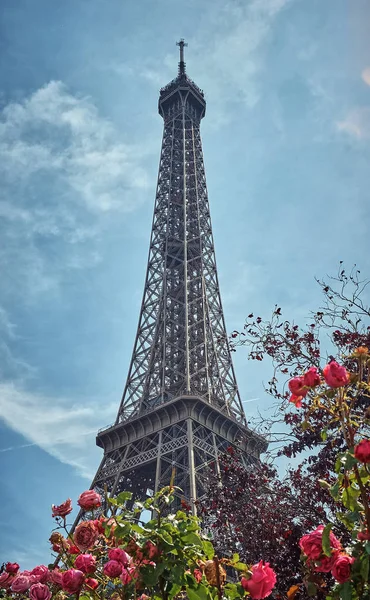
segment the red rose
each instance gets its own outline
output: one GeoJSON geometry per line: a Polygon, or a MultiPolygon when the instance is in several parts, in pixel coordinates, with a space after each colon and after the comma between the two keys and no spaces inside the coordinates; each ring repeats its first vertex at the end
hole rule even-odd
{"type": "Polygon", "coordinates": [[[201,570],[199,569],[194,569],[194,573],[193,574],[198,584],[202,580],[203,574],[201,570]]]}
{"type": "MultiPolygon", "coordinates": [[[[324,528],[324,525],[320,525],[312,532],[302,537],[299,543],[301,549],[308,559],[316,561],[321,557],[323,553],[322,544],[322,536],[324,528]]],[[[331,531],[329,535],[331,549],[335,551],[341,550],[341,545],[339,541],[331,531]]]]}
{"type": "Polygon", "coordinates": [[[84,521],[77,526],[75,530],[73,535],[73,539],[77,547],[80,551],[85,551],[92,547],[95,543],[99,535],[92,521],[84,521]]]}
{"type": "Polygon", "coordinates": [[[119,562],[125,566],[127,566],[132,560],[130,556],[121,548],[114,548],[108,551],[108,558],[115,561],[119,562]]]}
{"type": "Polygon", "coordinates": [[[253,600],[260,600],[265,598],[271,594],[271,592],[275,585],[276,581],[276,575],[272,568],[269,565],[269,563],[265,563],[261,560],[258,564],[253,565],[251,569],[252,573],[251,577],[247,579],[242,576],[241,583],[244,589],[249,592],[253,600]]]}
{"type": "Polygon", "coordinates": [[[80,495],[77,504],[84,510],[90,510],[101,506],[101,497],[98,493],[93,490],[87,490],[80,495]]]}
{"type": "Polygon", "coordinates": [[[367,530],[363,532],[359,532],[357,535],[358,540],[361,541],[366,541],[370,540],[370,532],[368,532],[367,530]]]}
{"type": "Polygon", "coordinates": [[[52,517],[60,517],[64,518],[69,514],[71,513],[73,509],[72,507],[72,503],[71,499],[67,499],[65,502],[58,506],[54,505],[52,505],[52,517]]]}
{"type": "Polygon", "coordinates": [[[0,589],[9,589],[14,579],[14,576],[11,574],[7,572],[4,572],[0,574],[0,589]]]}
{"type": "Polygon", "coordinates": [[[370,440],[366,439],[362,439],[359,443],[355,448],[354,452],[355,458],[361,462],[366,463],[370,463],[370,440]]]}
{"type": "Polygon", "coordinates": [[[120,576],[123,568],[121,563],[115,560],[110,560],[104,565],[104,569],[103,570],[105,575],[109,576],[107,577],[115,578],[120,576]]]}
{"type": "Polygon", "coordinates": [[[94,590],[95,589],[99,586],[99,582],[96,579],[92,578],[88,578],[85,580],[85,584],[88,588],[89,587],[94,590]]]}
{"type": "Polygon", "coordinates": [[[308,371],[304,374],[303,378],[303,382],[305,386],[310,387],[314,387],[319,386],[321,382],[320,375],[317,368],[316,367],[312,367],[308,369],[308,371]]]}
{"type": "Polygon", "coordinates": [[[341,387],[347,384],[350,380],[350,376],[348,372],[345,368],[346,367],[340,366],[336,361],[332,361],[324,367],[323,372],[324,378],[329,387],[336,388],[341,387]]]}
{"type": "Polygon", "coordinates": [[[103,517],[100,517],[100,518],[93,521],[95,526],[97,530],[100,534],[104,534],[105,528],[104,530],[104,526],[107,520],[103,517]]]}
{"type": "Polygon", "coordinates": [[[69,569],[63,573],[62,578],[62,586],[63,590],[64,590],[70,594],[73,594],[80,591],[81,588],[84,581],[84,574],[82,571],[74,569],[69,569]]]}
{"type": "Polygon", "coordinates": [[[296,407],[297,408],[301,408],[302,406],[302,402],[303,396],[297,396],[293,394],[292,394],[289,399],[289,401],[293,403],[296,407]]]}
{"type": "Polygon", "coordinates": [[[304,382],[304,378],[300,376],[299,377],[295,377],[290,380],[288,384],[289,389],[291,393],[295,396],[299,396],[304,397],[307,395],[308,390],[304,382]]]}
{"type": "Polygon", "coordinates": [[[351,572],[351,566],[355,560],[354,558],[344,554],[340,554],[335,562],[331,571],[334,578],[340,583],[345,583],[350,578],[351,572]]]}
{"type": "Polygon", "coordinates": [[[49,571],[47,566],[43,565],[38,565],[40,566],[36,566],[31,572],[31,576],[32,575],[36,578],[36,582],[45,583],[48,579],[49,571]]]}
{"type": "Polygon", "coordinates": [[[15,575],[18,572],[19,568],[20,568],[18,563],[12,563],[8,562],[5,567],[5,571],[8,573],[15,575]]]}
{"type": "Polygon", "coordinates": [[[319,561],[314,570],[317,572],[322,572],[326,573],[330,572],[339,554],[339,551],[334,551],[332,555],[328,557],[329,556],[323,556],[319,561]]]}
{"type": "Polygon", "coordinates": [[[35,583],[37,584],[33,584],[30,588],[29,593],[30,600],[50,600],[51,597],[51,593],[47,585],[45,585],[41,583],[35,583]]]}
{"type": "Polygon", "coordinates": [[[93,555],[89,554],[81,554],[76,558],[75,562],[75,566],[76,568],[84,573],[93,573],[96,569],[96,559],[93,555]]]}

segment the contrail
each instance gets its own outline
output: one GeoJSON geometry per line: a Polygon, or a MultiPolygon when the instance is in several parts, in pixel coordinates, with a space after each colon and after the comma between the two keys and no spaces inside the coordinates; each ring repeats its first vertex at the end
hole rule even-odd
{"type": "Polygon", "coordinates": [[[243,400],[242,403],[248,403],[259,400],[259,398],[254,398],[247,400],[243,400]]]}
{"type": "MultiPolygon", "coordinates": [[[[27,443],[29,444],[25,444],[17,446],[13,446],[6,448],[4,448],[0,449],[0,453],[8,452],[9,451],[21,449],[34,446],[37,446],[45,450],[45,448],[41,445],[37,443],[27,443]]],[[[60,444],[61,444],[75,437],[74,433],[73,435],[58,439],[54,440],[53,445],[60,444]]],[[[80,435],[78,436],[84,436],[93,434],[97,432],[97,429],[94,429],[94,430],[78,434],[80,435]]]]}
{"type": "Polygon", "coordinates": [[[6,452],[19,449],[38,445],[35,443],[28,443],[30,444],[25,444],[18,446],[14,446],[6,448],[0,449],[0,453],[6,452]]]}

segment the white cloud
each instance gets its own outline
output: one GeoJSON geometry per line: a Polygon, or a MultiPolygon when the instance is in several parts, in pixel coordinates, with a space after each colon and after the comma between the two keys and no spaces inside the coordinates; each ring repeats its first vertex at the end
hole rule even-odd
{"type": "Polygon", "coordinates": [[[97,109],[89,99],[77,97],[70,93],[61,81],[51,81],[22,102],[8,104],[2,111],[0,122],[0,152],[1,168],[8,180],[13,183],[19,179],[24,181],[32,175],[41,172],[45,176],[58,178],[65,187],[75,194],[75,201],[84,201],[87,208],[93,211],[105,211],[114,209],[131,210],[137,202],[139,192],[147,187],[148,183],[146,173],[140,163],[140,150],[119,140],[111,123],[99,116],[97,109]]]}
{"type": "MultiPolygon", "coordinates": [[[[117,403],[100,403],[89,400],[88,403],[80,400],[73,404],[62,398],[47,397],[40,394],[34,394],[13,383],[0,383],[0,415],[7,425],[24,436],[31,444],[35,444],[64,463],[72,465],[83,476],[91,480],[102,452],[98,449],[94,450],[94,439],[98,429],[113,421],[116,415],[117,403]]],[[[13,448],[2,448],[3,451],[11,451],[13,448]]]]}
{"type": "MultiPolygon", "coordinates": [[[[215,0],[200,21],[197,34],[192,38],[187,38],[191,51],[192,61],[188,65],[188,73],[198,84],[207,91],[207,97],[212,97],[212,126],[215,127],[228,121],[230,114],[230,103],[240,102],[250,108],[259,101],[259,87],[257,76],[263,65],[263,52],[269,35],[279,14],[290,4],[293,0],[253,0],[249,2],[242,2],[215,0]]],[[[110,64],[106,67],[124,76],[140,76],[159,88],[176,76],[176,54],[172,52],[165,57],[160,65],[153,57],[140,62],[133,68],[123,63],[110,64]]]]}
{"type": "Polygon", "coordinates": [[[363,81],[369,86],[370,86],[370,67],[366,67],[362,72],[361,76],[363,81]]]}
{"type": "Polygon", "coordinates": [[[351,110],[344,119],[336,123],[337,130],[345,133],[352,137],[359,139],[370,139],[370,107],[362,107],[351,110]]]}

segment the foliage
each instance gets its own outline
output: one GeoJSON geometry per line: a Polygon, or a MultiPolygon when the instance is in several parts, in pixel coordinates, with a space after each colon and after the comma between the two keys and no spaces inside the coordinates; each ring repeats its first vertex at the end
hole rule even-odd
{"type": "Polygon", "coordinates": [[[226,558],[218,558],[209,539],[201,534],[198,518],[183,510],[170,515],[169,508],[173,499],[174,487],[169,486],[142,502],[134,502],[132,509],[127,508],[133,496],[128,492],[121,493],[115,498],[106,497],[107,515],[100,514],[102,501],[99,495],[92,490],[82,493],[78,502],[84,511],[85,517],[73,531],[66,525],[66,519],[72,508],[70,499],[59,506],[52,506],[53,515],[58,524],[50,538],[54,551],[58,552],[56,562],[47,566],[41,565],[30,571],[20,572],[18,563],[8,563],[2,567],[0,577],[1,594],[5,599],[27,597],[31,600],[63,600],[67,595],[84,600],[108,598],[115,600],[141,599],[168,600],[186,597],[190,600],[237,599],[247,594],[254,598],[263,598],[270,594],[276,579],[275,574],[268,564],[261,562],[251,567],[241,562],[238,555],[226,558]],[[151,511],[153,518],[145,523],[139,519],[143,510],[151,511]],[[227,582],[225,567],[238,576],[227,582]]]}

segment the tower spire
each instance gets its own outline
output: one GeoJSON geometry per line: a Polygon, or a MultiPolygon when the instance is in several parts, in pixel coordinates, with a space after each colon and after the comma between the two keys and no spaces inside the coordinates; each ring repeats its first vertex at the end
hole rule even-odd
{"type": "Polygon", "coordinates": [[[187,47],[188,45],[184,40],[182,37],[179,42],[176,42],[176,45],[179,46],[180,50],[180,54],[179,71],[179,75],[181,75],[185,74],[186,64],[184,61],[184,47],[187,47]]]}

